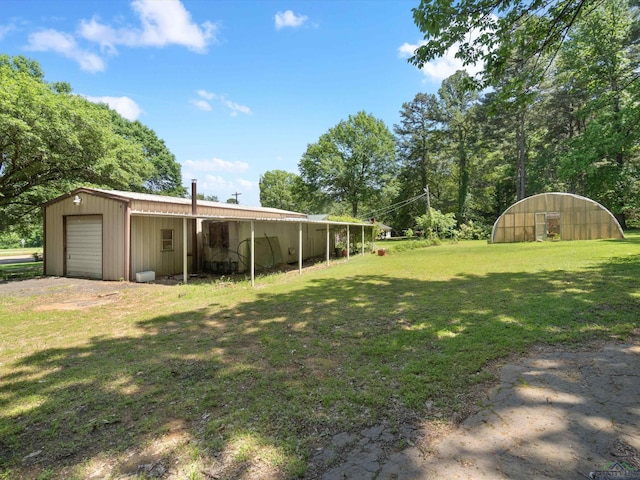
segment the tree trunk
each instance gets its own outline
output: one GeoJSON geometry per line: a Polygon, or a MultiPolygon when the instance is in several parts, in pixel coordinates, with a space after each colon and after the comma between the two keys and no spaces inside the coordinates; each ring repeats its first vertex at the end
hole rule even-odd
{"type": "MultiPolygon", "coordinates": [[[[615,92],[614,100],[615,128],[618,134],[618,138],[621,138],[625,133],[622,127],[622,119],[620,103],[620,96],[621,94],[618,87],[617,82],[613,81],[613,89],[615,92]]],[[[618,208],[620,208],[620,213],[616,213],[615,216],[623,230],[627,228],[626,223],[626,217],[623,212],[625,205],[625,198],[623,193],[619,193],[618,202],[618,208]]],[[[624,152],[619,148],[615,155],[615,159],[618,169],[617,176],[622,179],[624,167],[626,162],[624,152]]]]}
{"type": "Polygon", "coordinates": [[[623,213],[615,213],[614,216],[618,221],[622,229],[625,230],[627,229],[626,220],[626,215],[623,213]]]}
{"type": "Polygon", "coordinates": [[[526,142],[525,117],[525,112],[523,109],[518,116],[518,121],[516,133],[517,160],[516,165],[516,200],[519,201],[526,197],[526,159],[527,155],[526,142]]]}
{"type": "Polygon", "coordinates": [[[459,156],[458,160],[459,172],[458,199],[457,213],[456,217],[458,226],[465,222],[465,208],[469,182],[469,172],[468,161],[466,151],[463,146],[459,151],[459,156]]]}

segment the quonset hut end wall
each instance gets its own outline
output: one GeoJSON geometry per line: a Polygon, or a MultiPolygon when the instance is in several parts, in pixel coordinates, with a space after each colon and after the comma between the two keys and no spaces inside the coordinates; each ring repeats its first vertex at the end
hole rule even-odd
{"type": "Polygon", "coordinates": [[[623,230],[614,215],[602,205],[586,197],[568,193],[550,192],[528,197],[510,206],[496,221],[493,227],[491,239],[491,243],[507,243],[554,239],[570,240],[615,239],[624,238],[623,230]]]}

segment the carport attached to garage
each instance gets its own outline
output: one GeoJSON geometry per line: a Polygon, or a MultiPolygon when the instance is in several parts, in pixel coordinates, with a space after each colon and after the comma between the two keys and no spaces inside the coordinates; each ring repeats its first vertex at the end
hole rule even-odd
{"type": "Polygon", "coordinates": [[[297,259],[300,273],[304,259],[324,253],[329,263],[331,226],[339,225],[347,231],[347,242],[349,238],[349,227],[357,227],[361,232],[362,253],[364,253],[365,227],[373,228],[369,223],[345,224],[338,222],[310,220],[306,214],[270,208],[242,206],[140,193],[86,188],[79,188],[44,204],[45,232],[45,275],[88,277],[109,280],[133,280],[138,272],[152,271],[160,275],[183,273],[186,282],[189,273],[205,263],[206,258],[198,258],[212,245],[205,237],[211,234],[210,228],[202,232],[203,222],[233,225],[235,234],[233,245],[228,240],[224,250],[244,256],[253,282],[259,242],[256,238],[256,226],[259,226],[258,236],[267,238],[272,256],[288,263],[297,259]],[[249,250],[241,253],[240,245],[246,244],[249,250]],[[285,241],[279,248],[275,240],[285,241]]]}

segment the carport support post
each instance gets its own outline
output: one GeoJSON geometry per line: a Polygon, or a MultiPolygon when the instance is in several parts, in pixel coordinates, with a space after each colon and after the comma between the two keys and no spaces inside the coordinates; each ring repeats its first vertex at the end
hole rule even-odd
{"type": "Polygon", "coordinates": [[[303,231],[302,222],[299,223],[299,227],[298,250],[298,260],[299,274],[302,274],[302,264],[303,260],[302,251],[302,247],[303,231]]]}
{"type": "Polygon", "coordinates": [[[253,219],[251,222],[251,242],[250,259],[251,281],[251,287],[255,286],[255,227],[253,219]]]}
{"type": "Polygon", "coordinates": [[[187,219],[185,216],[183,219],[183,281],[186,285],[188,276],[187,265],[187,219]]]}
{"type": "Polygon", "coordinates": [[[327,224],[326,229],[326,258],[327,266],[331,265],[330,264],[330,250],[329,252],[330,244],[330,226],[331,225],[327,224]]]}
{"type": "Polygon", "coordinates": [[[347,242],[346,240],[347,248],[347,262],[350,258],[350,228],[348,224],[347,226],[346,232],[347,236],[347,242]]]}

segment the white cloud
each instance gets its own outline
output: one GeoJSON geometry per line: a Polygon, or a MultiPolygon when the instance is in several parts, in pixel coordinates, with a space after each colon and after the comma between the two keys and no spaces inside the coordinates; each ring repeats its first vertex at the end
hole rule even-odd
{"type": "Polygon", "coordinates": [[[251,194],[256,192],[260,186],[257,182],[253,182],[243,179],[226,179],[220,176],[207,175],[202,183],[198,182],[198,187],[202,186],[202,189],[218,196],[220,202],[225,202],[230,198],[235,198],[235,192],[241,193],[238,198],[240,204],[251,204],[251,194]]]}
{"type": "Polygon", "coordinates": [[[205,160],[188,160],[183,163],[184,167],[190,171],[209,172],[216,172],[239,173],[245,172],[249,169],[249,165],[245,162],[239,161],[231,162],[218,158],[214,158],[205,160]]]}
{"type": "Polygon", "coordinates": [[[205,100],[199,99],[201,100],[191,100],[191,103],[199,109],[205,111],[211,111],[212,109],[210,103],[205,100]]]}
{"type": "MultiPolygon", "coordinates": [[[[205,169],[213,162],[209,161],[187,161],[182,163],[182,175],[183,179],[197,178],[197,186],[198,192],[207,195],[213,195],[217,196],[220,202],[226,202],[227,199],[234,198],[234,193],[240,193],[239,200],[241,204],[248,205],[252,204],[259,205],[259,201],[256,197],[257,192],[259,192],[259,183],[256,181],[252,181],[239,177],[234,178],[233,174],[210,172],[197,168],[204,163],[205,169]]],[[[231,163],[229,162],[220,161],[224,163],[231,163]]],[[[185,183],[185,186],[190,186],[185,183]]]]}
{"type": "Polygon", "coordinates": [[[242,187],[249,190],[253,190],[259,186],[259,182],[250,181],[245,179],[239,178],[241,179],[237,179],[237,183],[242,187]]]}
{"type": "Polygon", "coordinates": [[[115,45],[116,43],[123,42],[125,36],[129,37],[125,31],[118,32],[108,26],[98,23],[95,18],[90,21],[82,20],[78,31],[79,35],[88,40],[98,43],[103,51],[109,54],[116,54],[117,52],[115,45]],[[120,33],[120,39],[118,37],[120,33]]]}
{"type": "MultiPolygon", "coordinates": [[[[460,43],[455,43],[448,49],[442,57],[431,61],[425,64],[421,70],[429,80],[436,81],[441,81],[452,75],[459,70],[465,70],[470,76],[474,76],[483,70],[484,66],[481,62],[473,65],[463,65],[463,62],[455,56],[459,49],[460,43]]],[[[408,58],[414,55],[415,51],[427,42],[422,41],[418,44],[405,43],[398,48],[399,55],[403,58],[408,58]]],[[[470,41],[472,42],[479,36],[479,32],[474,31],[469,34],[470,41]]]]}
{"type": "Polygon", "coordinates": [[[404,44],[400,46],[398,50],[401,57],[404,58],[408,58],[412,56],[415,52],[416,49],[420,46],[424,44],[424,41],[417,45],[405,42],[404,44]]]}
{"type": "Polygon", "coordinates": [[[308,19],[308,17],[303,15],[296,15],[292,10],[288,10],[284,12],[277,12],[275,16],[275,25],[276,31],[287,27],[296,28],[302,26],[308,19]]]}
{"type": "Polygon", "coordinates": [[[82,21],[79,30],[80,35],[86,39],[100,44],[103,49],[111,54],[116,53],[116,46],[121,45],[132,47],[161,47],[172,44],[185,46],[191,50],[202,53],[206,52],[208,44],[216,40],[217,26],[208,21],[199,25],[193,22],[190,14],[179,0],[134,0],[131,5],[138,16],[140,21],[140,27],[114,28],[108,25],[100,23],[96,18],[82,21]]]}
{"type": "Polygon", "coordinates": [[[201,97],[208,100],[211,100],[216,98],[216,94],[214,93],[208,92],[205,90],[201,89],[197,91],[197,94],[201,97]]]}
{"type": "Polygon", "coordinates": [[[29,35],[29,42],[25,49],[33,51],[53,51],[77,62],[83,70],[93,73],[105,70],[105,63],[100,57],[88,51],[81,49],[77,44],[73,36],[51,29],[47,29],[29,35]]]}
{"type": "MultiPolygon", "coordinates": [[[[206,175],[202,184],[202,188],[208,190],[217,191],[224,190],[228,191],[234,189],[234,182],[226,179],[220,176],[210,175],[206,175]]],[[[219,199],[224,202],[225,199],[220,197],[218,194],[219,199]]]]}
{"type": "Polygon", "coordinates": [[[237,116],[238,113],[242,113],[247,115],[251,115],[253,113],[249,107],[238,104],[225,99],[221,97],[221,101],[231,112],[231,116],[237,116]]]}
{"type": "Polygon", "coordinates": [[[7,25],[0,25],[0,40],[2,40],[5,35],[6,35],[13,30],[15,30],[15,26],[11,24],[7,25]]]}
{"type": "Polygon", "coordinates": [[[86,99],[94,103],[104,103],[117,112],[123,117],[131,121],[136,120],[142,112],[142,109],[137,104],[137,103],[130,98],[125,96],[121,97],[101,96],[102,97],[85,96],[86,99]]]}
{"type": "Polygon", "coordinates": [[[255,192],[258,187],[258,183],[249,181],[242,178],[237,178],[236,175],[249,171],[249,164],[241,161],[229,161],[214,157],[214,158],[202,160],[189,160],[182,162],[182,175],[183,179],[198,178],[198,192],[217,196],[221,202],[225,202],[229,198],[236,192],[245,193],[243,202],[241,197],[240,203],[248,203],[255,202],[250,195],[255,192]]]}
{"type": "Polygon", "coordinates": [[[227,99],[226,96],[210,92],[203,89],[201,89],[196,92],[200,99],[195,100],[191,100],[191,103],[201,110],[208,111],[213,110],[210,101],[216,100],[230,110],[230,115],[235,117],[240,113],[248,115],[253,115],[250,107],[238,104],[227,99]]]}
{"type": "Polygon", "coordinates": [[[233,179],[227,179],[221,176],[211,175],[206,175],[204,180],[208,186],[212,186],[219,190],[222,189],[229,191],[235,191],[241,189],[245,190],[245,194],[259,187],[259,183],[241,178],[233,179]]]}

